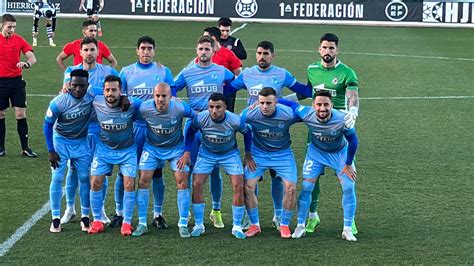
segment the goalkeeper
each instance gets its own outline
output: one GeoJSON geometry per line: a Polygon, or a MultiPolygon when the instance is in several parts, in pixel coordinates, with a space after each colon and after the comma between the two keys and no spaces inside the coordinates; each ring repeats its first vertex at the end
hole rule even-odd
{"type": "MultiPolygon", "coordinates": [[[[322,60],[309,65],[307,69],[307,73],[308,83],[313,89],[312,95],[304,94],[298,95],[298,98],[314,97],[316,90],[329,90],[332,95],[334,109],[340,110],[346,113],[345,118],[345,124],[347,128],[354,128],[358,112],[359,105],[358,86],[358,79],[355,71],[337,59],[339,51],[338,44],[339,38],[334,34],[330,33],[326,33],[321,36],[320,40],[319,53],[322,60]]],[[[316,227],[320,224],[320,219],[317,210],[320,192],[319,177],[312,192],[312,197],[306,229],[306,233],[313,233],[316,227]]],[[[354,221],[352,224],[352,231],[354,235],[357,234],[357,229],[354,221]]]]}

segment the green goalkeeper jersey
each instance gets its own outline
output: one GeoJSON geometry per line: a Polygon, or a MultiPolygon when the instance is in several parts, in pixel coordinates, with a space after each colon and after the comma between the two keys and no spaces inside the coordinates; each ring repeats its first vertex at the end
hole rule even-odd
{"type": "Polygon", "coordinates": [[[334,108],[339,110],[346,109],[346,90],[358,90],[358,79],[355,72],[351,68],[339,61],[336,64],[334,68],[324,68],[321,63],[321,61],[308,65],[307,72],[308,82],[313,88],[313,99],[317,89],[327,89],[332,91],[334,108]]]}

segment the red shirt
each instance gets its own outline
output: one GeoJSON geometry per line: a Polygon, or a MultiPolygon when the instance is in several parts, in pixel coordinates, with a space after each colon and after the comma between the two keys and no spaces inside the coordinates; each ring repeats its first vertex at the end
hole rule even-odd
{"type": "MultiPolygon", "coordinates": [[[[63,51],[67,56],[73,55],[74,56],[73,65],[75,65],[79,64],[83,62],[83,59],[80,54],[80,48],[81,48],[80,44],[82,40],[83,39],[79,39],[72,42],[68,43],[64,46],[63,51]]],[[[103,58],[105,58],[111,55],[111,54],[110,50],[107,45],[100,41],[98,41],[98,52],[97,63],[98,63],[102,64],[103,60],[103,58]]]]}
{"type": "MultiPolygon", "coordinates": [[[[220,51],[215,52],[212,58],[212,62],[218,65],[224,66],[224,67],[232,72],[242,66],[241,62],[232,51],[224,47],[221,47],[220,51]]],[[[196,64],[198,62],[198,58],[196,58],[195,60],[196,64]]]]}
{"type": "Polygon", "coordinates": [[[23,70],[16,66],[20,59],[21,53],[25,54],[26,53],[33,50],[30,44],[25,41],[20,35],[14,34],[9,38],[4,37],[0,32],[0,77],[5,78],[9,78],[21,76],[23,70]]]}

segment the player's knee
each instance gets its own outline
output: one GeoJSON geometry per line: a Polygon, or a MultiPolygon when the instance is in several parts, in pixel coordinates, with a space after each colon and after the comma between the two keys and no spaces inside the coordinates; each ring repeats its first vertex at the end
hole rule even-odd
{"type": "Polygon", "coordinates": [[[234,193],[237,194],[243,194],[244,190],[244,186],[243,183],[239,182],[240,183],[233,184],[232,187],[234,193]]]}
{"type": "Polygon", "coordinates": [[[255,186],[251,184],[245,184],[245,188],[244,186],[245,191],[245,195],[247,196],[251,196],[255,194],[255,186]]]}
{"type": "Polygon", "coordinates": [[[302,192],[307,192],[311,193],[313,189],[315,184],[311,182],[305,180],[304,182],[303,180],[302,187],[302,192]]]}
{"type": "Polygon", "coordinates": [[[134,179],[132,178],[124,178],[124,190],[128,192],[133,192],[135,189],[134,185],[135,185],[134,179]]]}
{"type": "Polygon", "coordinates": [[[186,178],[178,178],[176,181],[177,189],[180,190],[187,189],[187,184],[188,182],[186,178]]]}
{"type": "Polygon", "coordinates": [[[285,189],[285,193],[287,196],[288,197],[294,197],[296,193],[296,185],[292,183],[288,185],[286,185],[285,189]]]}
{"type": "Polygon", "coordinates": [[[140,189],[141,188],[148,188],[149,186],[149,182],[150,184],[149,180],[148,180],[144,178],[140,178],[138,184],[140,189]]]}
{"type": "Polygon", "coordinates": [[[64,174],[62,173],[56,173],[52,175],[52,185],[57,185],[58,183],[60,187],[61,185],[63,180],[64,174]]]}
{"type": "Polygon", "coordinates": [[[84,174],[86,175],[79,175],[78,178],[79,176],[79,181],[82,183],[90,183],[90,179],[88,174],[84,174]]]}
{"type": "Polygon", "coordinates": [[[5,119],[6,115],[6,111],[4,110],[0,110],[0,119],[5,119]]]}
{"type": "Polygon", "coordinates": [[[15,116],[17,120],[24,119],[26,118],[26,109],[22,108],[20,109],[16,109],[15,112],[15,116]]]}
{"type": "Polygon", "coordinates": [[[99,179],[95,178],[92,178],[90,184],[91,191],[100,191],[100,190],[102,187],[102,183],[99,179]]]}

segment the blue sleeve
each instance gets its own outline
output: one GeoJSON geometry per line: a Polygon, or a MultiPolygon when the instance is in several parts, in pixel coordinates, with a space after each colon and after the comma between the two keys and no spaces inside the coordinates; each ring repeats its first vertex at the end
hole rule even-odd
{"type": "Polygon", "coordinates": [[[183,89],[186,85],[186,81],[183,73],[184,71],[184,69],[175,77],[174,82],[174,86],[175,96],[177,92],[183,89]]]}
{"type": "Polygon", "coordinates": [[[245,152],[249,152],[251,151],[252,141],[252,129],[251,131],[248,127],[248,125],[246,125],[247,129],[247,131],[244,135],[244,146],[245,152]]]}
{"type": "Polygon", "coordinates": [[[45,136],[48,152],[54,152],[53,135],[53,129],[54,123],[51,123],[46,120],[44,122],[43,132],[45,136]]]}
{"type": "Polygon", "coordinates": [[[241,121],[242,123],[246,123],[247,118],[248,108],[245,108],[240,115],[241,121]]]}
{"type": "Polygon", "coordinates": [[[197,117],[195,117],[189,127],[186,128],[185,141],[185,145],[184,150],[187,151],[191,151],[193,145],[193,141],[196,133],[197,133],[198,129],[195,128],[194,123],[197,117]]]}
{"type": "Polygon", "coordinates": [[[69,67],[65,70],[64,75],[64,77],[63,84],[69,83],[70,79],[71,79],[70,74],[72,72],[72,68],[70,67],[69,67]]]}
{"type": "Polygon", "coordinates": [[[312,87],[308,85],[305,85],[297,81],[293,84],[293,85],[289,87],[289,89],[303,96],[304,97],[311,98],[312,96],[312,87]]]}
{"type": "Polygon", "coordinates": [[[121,77],[122,86],[121,90],[122,89],[121,93],[124,95],[128,95],[128,91],[126,75],[124,71],[124,70],[123,68],[119,74],[120,79],[121,77]]]}
{"type": "Polygon", "coordinates": [[[58,115],[59,111],[57,105],[52,101],[49,106],[47,112],[46,111],[45,121],[47,121],[50,123],[54,124],[58,118],[58,115]]]}
{"type": "Polygon", "coordinates": [[[184,108],[184,117],[187,117],[191,119],[191,121],[192,119],[193,121],[196,116],[196,112],[192,110],[186,102],[182,102],[182,104],[184,108]]]}
{"type": "Polygon", "coordinates": [[[239,90],[241,89],[237,88],[236,88],[232,86],[232,83],[226,83],[224,86],[223,90],[224,94],[224,96],[227,96],[233,94],[239,90]]]}
{"type": "Polygon", "coordinates": [[[111,75],[119,76],[119,72],[113,68],[111,67],[110,66],[111,70],[111,75]]]}
{"type": "Polygon", "coordinates": [[[226,83],[230,83],[233,79],[234,81],[235,76],[230,70],[226,69],[225,68],[224,75],[224,82],[226,83]]]}
{"type": "Polygon", "coordinates": [[[231,86],[237,89],[238,90],[242,89],[242,88],[246,89],[245,86],[243,79],[243,73],[245,72],[243,72],[235,78],[231,83],[231,86]]]}
{"type": "Polygon", "coordinates": [[[345,136],[348,142],[348,148],[347,152],[346,165],[352,165],[353,160],[358,147],[358,139],[357,135],[355,131],[350,131],[353,132],[345,136]]]}
{"type": "Polygon", "coordinates": [[[285,74],[285,78],[284,82],[285,86],[289,88],[293,86],[297,81],[295,77],[288,71],[286,69],[285,74]]]}
{"type": "Polygon", "coordinates": [[[296,110],[300,105],[298,103],[291,101],[281,98],[279,98],[278,101],[278,103],[282,104],[291,108],[292,108],[293,111],[297,111],[296,110]]]}
{"type": "Polygon", "coordinates": [[[173,78],[173,76],[171,70],[167,67],[165,67],[165,78],[164,82],[168,84],[172,89],[175,85],[175,82],[173,78]]]}
{"type": "Polygon", "coordinates": [[[136,98],[130,98],[131,101],[134,106],[135,110],[133,118],[134,121],[139,120],[143,120],[142,115],[141,117],[140,109],[142,102],[140,99],[136,98]]]}

